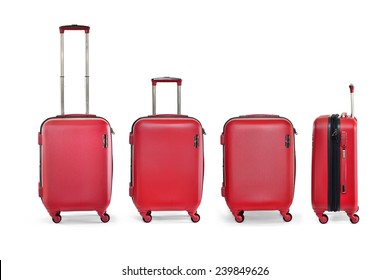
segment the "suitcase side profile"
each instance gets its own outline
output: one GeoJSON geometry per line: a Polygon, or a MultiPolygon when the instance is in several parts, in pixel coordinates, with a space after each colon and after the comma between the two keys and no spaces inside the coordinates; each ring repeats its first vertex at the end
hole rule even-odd
{"type": "Polygon", "coordinates": [[[295,130],[290,120],[274,115],[251,115],[230,119],[225,125],[221,140],[223,146],[224,164],[224,178],[222,190],[222,195],[237,222],[242,222],[244,218],[244,211],[255,210],[279,210],[286,223],[292,219],[289,209],[293,201],[295,180],[295,130]]]}
{"type": "Polygon", "coordinates": [[[151,211],[177,211],[182,210],[187,211],[193,222],[198,222],[200,218],[197,209],[201,203],[203,183],[204,162],[203,139],[203,130],[199,120],[180,114],[180,95],[181,79],[167,78],[152,79],[153,85],[153,115],[138,119],[133,123],[130,140],[132,154],[130,194],[137,209],[145,222],[150,222],[152,218],[151,211]],[[178,114],[160,115],[155,115],[155,90],[156,82],[176,82],[178,86],[178,114]]]}
{"type": "Polygon", "coordinates": [[[86,69],[86,114],[64,114],[64,88],[63,33],[67,30],[83,30],[86,34],[86,67],[88,64],[88,42],[89,26],[70,25],[72,26],[60,26],[61,40],[61,115],[47,119],[42,123],[38,137],[38,143],[40,147],[40,172],[39,195],[44,205],[55,223],[59,223],[62,218],[60,213],[64,211],[96,211],[104,223],[109,221],[110,217],[106,212],[111,200],[113,165],[112,154],[112,130],[108,121],[95,115],[89,114],[89,99],[88,66],[86,69]]]}
{"type": "Polygon", "coordinates": [[[342,211],[346,212],[352,223],[357,223],[359,220],[359,216],[355,214],[358,209],[357,154],[357,121],[353,114],[354,109],[353,102],[354,87],[350,84],[351,102],[352,112],[350,117],[345,112],[340,116],[336,114],[328,116],[320,116],[314,121],[313,130],[312,163],[312,206],[314,211],[318,217],[320,222],[324,224],[328,222],[328,216],[323,212],[328,211],[333,212],[342,211]]]}

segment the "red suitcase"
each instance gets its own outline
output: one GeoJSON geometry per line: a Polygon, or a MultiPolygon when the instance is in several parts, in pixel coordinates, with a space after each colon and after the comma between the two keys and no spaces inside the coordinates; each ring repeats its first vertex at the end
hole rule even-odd
{"type": "Polygon", "coordinates": [[[106,212],[111,199],[112,177],[112,151],[111,136],[112,130],[109,123],[105,119],[89,114],[89,86],[88,53],[89,26],[70,25],[72,26],[60,26],[61,42],[61,115],[47,119],[43,122],[39,133],[40,157],[40,171],[39,194],[44,205],[55,223],[59,223],[61,219],[60,212],[65,211],[86,211],[95,210],[103,222],[108,222],[110,217],[106,212]],[[64,63],[63,59],[64,49],[63,35],[65,30],[85,30],[86,39],[86,114],[64,115],[64,63]]]}
{"type": "Polygon", "coordinates": [[[196,211],[201,202],[202,194],[204,165],[203,144],[203,135],[204,131],[199,121],[193,118],[180,114],[180,105],[182,79],[165,77],[152,79],[153,99],[153,115],[138,119],[133,124],[129,139],[131,146],[132,155],[130,193],[135,205],[145,222],[150,222],[152,218],[151,211],[183,210],[187,211],[193,222],[198,222],[200,218],[196,211]],[[173,82],[177,84],[178,114],[166,115],[156,115],[156,85],[160,82],[173,82]]]}
{"type": "Polygon", "coordinates": [[[345,211],[349,217],[351,222],[355,224],[359,221],[359,216],[354,213],[358,211],[357,164],[357,120],[354,116],[354,106],[353,102],[354,92],[354,87],[350,84],[351,102],[352,113],[349,117],[345,112],[340,116],[336,114],[328,116],[321,116],[316,119],[314,123],[313,134],[312,161],[312,206],[321,223],[324,224],[328,222],[328,216],[323,212],[328,211],[345,211]]]}
{"type": "Polygon", "coordinates": [[[292,124],[288,119],[274,115],[248,115],[230,119],[226,122],[221,137],[221,143],[223,147],[223,173],[224,177],[222,189],[222,194],[236,221],[240,223],[244,221],[244,211],[251,210],[279,210],[285,221],[289,222],[292,218],[289,209],[293,201],[295,180],[295,130],[292,124]]]}

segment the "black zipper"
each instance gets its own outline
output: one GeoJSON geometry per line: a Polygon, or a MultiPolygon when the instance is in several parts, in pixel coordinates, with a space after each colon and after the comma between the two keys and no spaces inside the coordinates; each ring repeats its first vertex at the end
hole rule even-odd
{"type": "Polygon", "coordinates": [[[340,153],[339,149],[340,145],[340,122],[339,115],[335,114],[329,117],[328,122],[328,211],[340,211],[340,153]]]}

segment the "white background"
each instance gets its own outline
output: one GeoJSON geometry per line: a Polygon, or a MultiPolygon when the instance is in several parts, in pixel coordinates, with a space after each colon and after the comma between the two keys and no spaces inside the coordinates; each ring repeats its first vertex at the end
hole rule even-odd
{"type": "MultiPolygon", "coordinates": [[[[299,279],[385,278],[389,276],[387,258],[389,250],[388,208],[389,202],[389,133],[387,124],[390,69],[390,5],[383,1],[64,1],[1,1],[0,3],[0,111],[2,123],[1,145],[0,222],[0,255],[3,279],[125,279],[131,277],[121,276],[122,268],[145,266],[149,268],[173,267],[213,269],[217,266],[268,266],[270,273],[265,279],[299,279]],[[61,224],[54,224],[38,197],[39,163],[38,131],[43,120],[59,113],[59,37],[58,26],[73,23],[90,25],[90,58],[91,112],[108,119],[114,129],[114,176],[112,201],[108,210],[112,220],[104,225],[95,213],[64,213],[61,224]],[[128,195],[130,152],[128,137],[132,124],[137,118],[151,113],[151,77],[168,75],[183,78],[182,97],[182,112],[200,120],[206,130],[205,143],[205,178],[202,204],[198,210],[202,220],[194,225],[184,212],[155,213],[151,224],[144,224],[128,195]],[[237,225],[220,194],[222,179],[222,150],[219,139],[225,121],[231,117],[254,113],[272,113],[288,117],[296,127],[297,172],[295,197],[291,210],[293,220],[286,224],[277,212],[248,212],[244,223],[237,225]],[[311,208],[310,196],[311,180],[311,137],[313,120],[320,115],[350,111],[348,88],[350,81],[356,85],[356,113],[359,123],[359,224],[352,225],[343,213],[331,214],[329,224],[321,225],[311,208]]],[[[83,113],[83,32],[67,32],[66,37],[66,113],[83,113]]],[[[158,113],[175,112],[175,87],[162,85],[158,89],[158,113]]],[[[210,274],[204,277],[181,277],[185,279],[218,279],[210,274]]],[[[237,276],[220,279],[257,279],[237,276]]]]}

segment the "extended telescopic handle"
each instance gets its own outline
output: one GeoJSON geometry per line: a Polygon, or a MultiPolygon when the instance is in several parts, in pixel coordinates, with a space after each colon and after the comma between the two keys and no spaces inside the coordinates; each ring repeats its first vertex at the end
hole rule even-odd
{"type": "Polygon", "coordinates": [[[351,98],[351,116],[353,119],[354,115],[354,85],[351,83],[349,86],[351,98]]]}
{"type": "Polygon", "coordinates": [[[61,115],[65,115],[64,108],[64,32],[67,30],[81,30],[85,32],[85,79],[86,101],[86,114],[89,114],[89,35],[90,27],[82,25],[67,25],[58,27],[60,31],[61,47],[60,53],[61,61],[61,74],[60,78],[61,82],[61,115]]]}
{"type": "Polygon", "coordinates": [[[181,78],[167,77],[158,77],[160,78],[155,78],[151,79],[152,83],[152,111],[153,115],[156,115],[156,87],[157,83],[176,83],[177,85],[177,114],[181,115],[181,90],[182,80],[181,78]]]}

